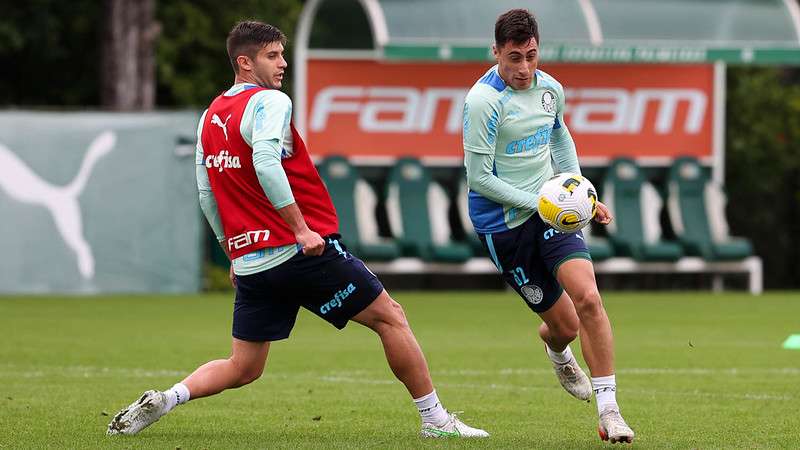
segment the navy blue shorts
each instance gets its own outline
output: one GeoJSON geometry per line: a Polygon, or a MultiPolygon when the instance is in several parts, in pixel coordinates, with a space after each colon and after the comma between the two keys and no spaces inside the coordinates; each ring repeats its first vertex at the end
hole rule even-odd
{"type": "Polygon", "coordinates": [[[559,232],[543,222],[537,213],[519,226],[503,232],[488,234],[479,234],[480,239],[504,279],[523,299],[530,309],[538,313],[544,312],[551,308],[562,294],[563,290],[556,278],[558,267],[565,261],[575,258],[591,259],[582,232],[568,234],[559,232]]]}
{"type": "Polygon", "coordinates": [[[300,252],[287,261],[273,268],[254,274],[236,277],[236,295],[233,317],[233,336],[238,339],[259,342],[280,340],[288,337],[295,323],[299,308],[303,307],[340,329],[344,328],[349,320],[370,305],[384,289],[380,281],[364,264],[361,260],[350,254],[334,235],[326,238],[326,248],[320,256],[307,256],[300,252]]]}

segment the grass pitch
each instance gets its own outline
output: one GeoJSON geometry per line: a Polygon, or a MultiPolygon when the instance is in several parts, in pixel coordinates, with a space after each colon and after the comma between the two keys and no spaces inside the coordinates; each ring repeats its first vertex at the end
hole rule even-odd
{"type": "MultiPolygon", "coordinates": [[[[231,296],[0,297],[0,448],[249,448],[584,448],[610,447],[596,437],[596,407],[573,399],[559,387],[535,332],[538,321],[512,293],[397,293],[394,297],[402,303],[429,362],[437,389],[446,407],[459,412],[466,422],[487,429],[493,436],[487,440],[425,441],[418,437],[418,415],[402,385],[394,379],[385,362],[379,341],[371,331],[352,323],[342,333],[303,311],[290,340],[273,344],[264,377],[249,386],[182,406],[137,436],[105,437],[105,428],[112,415],[149,388],[165,389],[207,360],[228,356],[232,305],[231,296]]],[[[617,339],[618,397],[624,415],[637,434],[636,448],[798,448],[800,442],[800,350],[783,350],[780,345],[789,334],[800,333],[800,293],[772,293],[757,298],[742,294],[674,293],[606,294],[605,299],[617,339]]]]}

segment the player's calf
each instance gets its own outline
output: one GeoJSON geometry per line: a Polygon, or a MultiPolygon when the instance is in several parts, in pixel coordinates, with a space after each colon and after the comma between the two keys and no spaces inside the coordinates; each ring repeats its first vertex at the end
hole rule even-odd
{"type": "Polygon", "coordinates": [[[571,320],[562,320],[561,322],[553,321],[549,324],[546,322],[541,323],[539,327],[539,333],[540,337],[548,347],[555,348],[562,348],[567,346],[578,337],[579,329],[579,321],[576,314],[571,320]]]}

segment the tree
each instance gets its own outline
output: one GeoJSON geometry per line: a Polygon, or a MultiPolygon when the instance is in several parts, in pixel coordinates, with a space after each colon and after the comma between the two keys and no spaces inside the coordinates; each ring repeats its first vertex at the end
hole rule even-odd
{"type": "MultiPolygon", "coordinates": [[[[291,39],[294,35],[294,31],[302,6],[302,0],[246,0],[224,3],[213,0],[158,0],[156,16],[164,28],[158,40],[156,50],[158,89],[157,95],[159,105],[204,107],[233,81],[233,73],[228,60],[225,41],[228,33],[237,21],[249,19],[259,20],[277,26],[291,39]]],[[[288,72],[292,71],[291,51],[292,43],[290,39],[287,45],[288,72]]],[[[284,80],[284,92],[291,92],[290,80],[287,76],[284,80]]]]}
{"type": "Polygon", "coordinates": [[[765,267],[765,284],[769,287],[800,287],[800,265],[796,264],[797,252],[800,247],[800,155],[797,146],[800,141],[800,72],[796,70],[756,67],[731,67],[728,71],[726,138],[726,187],[730,201],[728,211],[732,234],[751,238],[757,254],[763,258],[765,267]]]}
{"type": "Polygon", "coordinates": [[[155,68],[154,47],[159,28],[158,24],[154,21],[154,0],[104,0],[104,31],[102,43],[101,88],[101,100],[104,107],[116,110],[151,110],[155,105],[155,68]]]}
{"type": "Polygon", "coordinates": [[[0,106],[22,106],[73,107],[99,104],[99,72],[98,68],[100,35],[101,11],[96,0],[74,0],[67,2],[56,0],[33,0],[22,2],[16,2],[2,9],[0,18],[0,106]]]}
{"type": "MultiPolygon", "coordinates": [[[[203,107],[233,80],[225,48],[225,38],[235,22],[244,19],[257,19],[276,25],[291,38],[303,4],[302,0],[244,0],[233,2],[210,0],[102,0],[28,0],[3,9],[0,21],[0,105],[49,108],[105,106],[122,110],[150,109],[156,106],[179,107],[203,107]]],[[[287,47],[287,58],[291,57],[291,41],[287,47]]],[[[286,79],[286,91],[291,92],[290,80],[286,79]]]]}

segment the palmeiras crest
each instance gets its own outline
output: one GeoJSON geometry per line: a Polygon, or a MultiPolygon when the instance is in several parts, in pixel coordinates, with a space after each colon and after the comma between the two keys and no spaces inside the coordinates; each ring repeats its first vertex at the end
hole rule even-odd
{"type": "Polygon", "coordinates": [[[533,305],[539,304],[543,298],[543,292],[541,288],[535,285],[525,285],[521,287],[521,292],[524,297],[526,301],[533,305]]]}
{"type": "Polygon", "coordinates": [[[556,97],[554,93],[550,90],[546,90],[542,95],[542,100],[541,98],[542,105],[545,111],[549,113],[555,113],[556,109],[556,97]]]}

